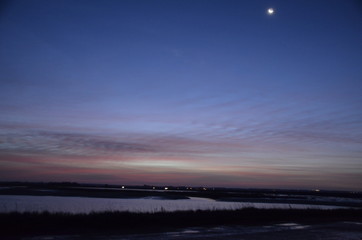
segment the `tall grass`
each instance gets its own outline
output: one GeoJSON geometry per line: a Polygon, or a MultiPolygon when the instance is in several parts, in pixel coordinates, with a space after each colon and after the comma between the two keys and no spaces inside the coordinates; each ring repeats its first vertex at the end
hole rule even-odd
{"type": "Polygon", "coordinates": [[[238,210],[207,210],[187,211],[167,212],[165,211],[150,213],[112,212],[101,212],[85,214],[55,213],[44,212],[40,213],[33,212],[17,213],[19,212],[5,213],[0,213],[1,236],[49,234],[114,233],[161,231],[172,228],[198,226],[219,225],[235,224],[244,225],[259,225],[272,223],[291,222],[289,221],[299,222],[318,223],[332,221],[362,221],[362,209],[336,209],[332,210],[310,209],[264,209],[246,208],[238,210]]]}

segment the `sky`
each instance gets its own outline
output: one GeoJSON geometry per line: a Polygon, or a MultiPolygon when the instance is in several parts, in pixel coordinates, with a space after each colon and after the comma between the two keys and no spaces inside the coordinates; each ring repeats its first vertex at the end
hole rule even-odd
{"type": "Polygon", "coordinates": [[[124,0],[120,1],[68,0],[14,0],[1,2],[0,9],[0,181],[70,181],[88,183],[131,184],[257,188],[281,188],[362,190],[362,3],[354,0],[264,0],[124,0]],[[267,8],[274,8],[274,15],[267,14],[267,8]]]}

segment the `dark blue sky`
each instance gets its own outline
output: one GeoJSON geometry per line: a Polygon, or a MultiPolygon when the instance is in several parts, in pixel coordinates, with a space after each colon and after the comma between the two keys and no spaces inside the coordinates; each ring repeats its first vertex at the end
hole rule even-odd
{"type": "Polygon", "coordinates": [[[149,184],[165,184],[255,187],[282,187],[360,189],[362,175],[362,5],[357,1],[223,1],[219,0],[145,1],[24,1],[5,1],[0,12],[0,131],[0,180],[15,180],[68,181],[149,184]],[[266,10],[272,6],[276,14],[268,15],[266,10]]]}

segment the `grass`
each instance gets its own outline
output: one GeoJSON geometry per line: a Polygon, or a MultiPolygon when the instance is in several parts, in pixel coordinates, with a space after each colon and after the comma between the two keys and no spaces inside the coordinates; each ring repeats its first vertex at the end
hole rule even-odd
{"type": "Polygon", "coordinates": [[[362,209],[335,209],[331,210],[311,209],[263,209],[248,208],[237,210],[209,210],[187,211],[144,213],[118,212],[101,212],[86,214],[54,213],[45,212],[39,213],[33,213],[29,212],[23,213],[14,212],[10,213],[0,213],[0,225],[2,229],[0,235],[5,236],[22,236],[58,234],[117,234],[137,232],[156,232],[174,228],[204,226],[221,225],[258,225],[287,222],[316,223],[342,221],[362,221],[362,209]]]}

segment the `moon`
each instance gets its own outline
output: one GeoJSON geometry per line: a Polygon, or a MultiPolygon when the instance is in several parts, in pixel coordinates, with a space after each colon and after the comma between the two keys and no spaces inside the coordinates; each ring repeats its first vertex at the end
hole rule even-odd
{"type": "Polygon", "coordinates": [[[273,8],[268,8],[267,11],[268,15],[273,15],[274,13],[275,12],[273,8]]]}

